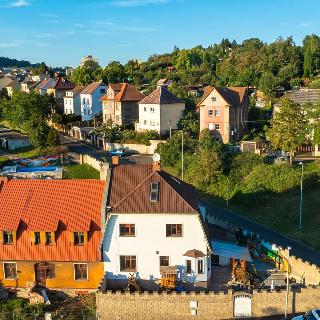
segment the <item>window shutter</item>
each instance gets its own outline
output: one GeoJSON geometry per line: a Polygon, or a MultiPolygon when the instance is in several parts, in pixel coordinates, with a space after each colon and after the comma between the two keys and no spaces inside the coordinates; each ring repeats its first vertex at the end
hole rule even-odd
{"type": "Polygon", "coordinates": [[[3,244],[3,231],[0,231],[0,244],[3,244]]]}
{"type": "Polygon", "coordinates": [[[70,230],[69,235],[71,245],[74,245],[74,233],[71,231],[70,230]]]}
{"type": "Polygon", "coordinates": [[[29,233],[30,235],[30,239],[32,244],[34,244],[35,236],[35,232],[34,231],[30,231],[29,233]]]}
{"type": "Polygon", "coordinates": [[[43,231],[41,231],[40,234],[40,243],[44,245],[46,242],[45,232],[43,231]]]}

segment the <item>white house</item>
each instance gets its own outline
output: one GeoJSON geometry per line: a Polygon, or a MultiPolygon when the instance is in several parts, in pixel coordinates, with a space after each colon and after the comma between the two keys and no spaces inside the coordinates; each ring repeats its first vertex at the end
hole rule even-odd
{"type": "Polygon", "coordinates": [[[179,121],[182,117],[185,109],[185,103],[180,99],[170,92],[165,85],[158,85],[157,89],[150,94],[139,102],[139,123],[136,124],[136,131],[155,130],[160,134],[168,132],[171,129],[177,129],[177,125],[179,121]]]}
{"type": "Polygon", "coordinates": [[[112,168],[107,207],[108,209],[106,227],[103,234],[103,243],[102,248],[106,277],[107,288],[115,289],[124,288],[128,275],[133,272],[144,289],[157,289],[162,275],[162,271],[168,268],[175,271],[177,280],[186,289],[197,287],[206,287],[211,275],[210,261],[211,257],[211,247],[209,242],[205,224],[199,211],[195,188],[161,170],[157,165],[117,165],[112,168]]]}
{"type": "Polygon", "coordinates": [[[102,114],[102,105],[101,98],[107,91],[107,87],[104,83],[100,82],[94,82],[85,87],[85,89],[80,93],[81,109],[81,114],[82,120],[89,120],[93,119],[96,115],[102,114]]]}
{"type": "Polygon", "coordinates": [[[63,97],[64,101],[64,114],[70,114],[81,115],[81,104],[80,95],[81,91],[86,87],[82,86],[77,86],[72,90],[66,91],[66,95],[63,97]]]}

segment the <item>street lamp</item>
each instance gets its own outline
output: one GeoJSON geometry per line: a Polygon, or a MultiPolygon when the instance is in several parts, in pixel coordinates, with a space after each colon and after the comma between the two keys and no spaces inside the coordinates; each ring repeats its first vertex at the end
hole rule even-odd
{"type": "Polygon", "coordinates": [[[303,180],[304,170],[304,166],[303,162],[299,162],[299,165],[301,165],[301,174],[300,197],[300,219],[299,223],[300,231],[302,228],[302,222],[303,206],[303,180]]]}
{"type": "Polygon", "coordinates": [[[183,131],[181,131],[182,139],[182,145],[181,150],[182,154],[181,159],[181,165],[182,172],[181,176],[183,181],[184,177],[184,135],[183,131]]]}
{"type": "Polygon", "coordinates": [[[288,312],[288,303],[289,287],[289,271],[290,265],[289,261],[290,257],[290,252],[291,248],[289,245],[287,248],[288,252],[287,267],[287,271],[286,288],[286,292],[285,309],[285,318],[287,318],[288,312]]]}

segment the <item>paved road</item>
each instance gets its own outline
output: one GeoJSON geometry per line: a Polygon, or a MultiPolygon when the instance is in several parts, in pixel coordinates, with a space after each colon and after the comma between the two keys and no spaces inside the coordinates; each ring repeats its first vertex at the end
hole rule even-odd
{"type": "MultiPolygon", "coordinates": [[[[104,150],[99,147],[94,146],[85,142],[77,140],[67,136],[60,134],[60,141],[62,145],[67,146],[70,152],[80,153],[84,154],[88,154],[98,159],[102,158],[110,158],[107,151],[104,150]]],[[[120,163],[127,164],[125,163],[152,164],[152,155],[143,155],[137,154],[135,155],[125,156],[120,159],[120,163]]]]}
{"type": "Polygon", "coordinates": [[[208,214],[224,220],[230,222],[230,223],[240,227],[245,228],[251,231],[259,234],[261,238],[267,241],[278,245],[284,248],[289,246],[292,248],[290,254],[320,266],[320,252],[298,241],[293,240],[260,224],[253,221],[230,210],[217,206],[205,202],[207,209],[208,214]]]}

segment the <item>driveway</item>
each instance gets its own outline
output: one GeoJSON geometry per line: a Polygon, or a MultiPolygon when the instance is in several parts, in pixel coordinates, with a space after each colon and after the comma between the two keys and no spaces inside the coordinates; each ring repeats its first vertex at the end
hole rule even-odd
{"type": "Polygon", "coordinates": [[[207,203],[202,201],[205,205],[207,209],[207,213],[212,216],[225,220],[232,224],[237,226],[259,234],[261,238],[269,242],[285,248],[289,246],[292,248],[290,254],[309,262],[320,266],[320,251],[314,249],[298,241],[291,239],[284,235],[274,231],[254,221],[236,213],[228,209],[207,203]]]}

